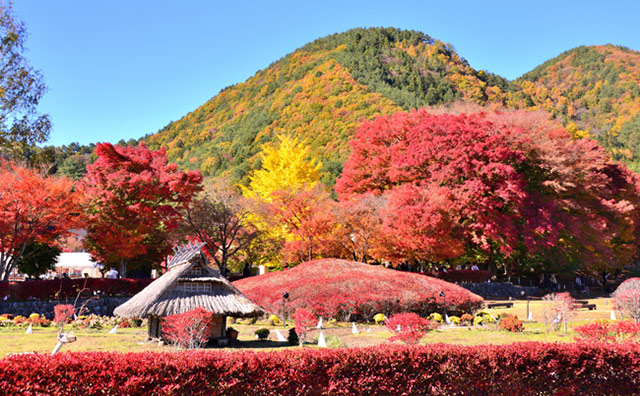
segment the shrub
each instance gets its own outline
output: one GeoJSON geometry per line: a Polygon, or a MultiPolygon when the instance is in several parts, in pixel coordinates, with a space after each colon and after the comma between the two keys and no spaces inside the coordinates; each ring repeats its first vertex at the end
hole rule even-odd
{"type": "Polygon", "coordinates": [[[449,318],[451,322],[452,323],[456,325],[459,325],[460,323],[460,319],[461,321],[460,317],[454,316],[452,316],[449,318]]]}
{"type": "Polygon", "coordinates": [[[375,315],[373,319],[374,319],[375,323],[380,325],[384,325],[385,319],[386,321],[386,317],[384,314],[380,313],[379,313],[375,315]]]}
{"type": "Polygon", "coordinates": [[[612,323],[605,320],[600,320],[574,328],[574,330],[577,334],[576,339],[578,341],[585,341],[589,342],[593,341],[614,342],[624,342],[640,335],[640,325],[631,321],[620,321],[612,323]]]}
{"type": "Polygon", "coordinates": [[[299,345],[299,338],[296,331],[296,327],[289,329],[287,340],[289,345],[294,346],[299,345]]]}
{"type": "Polygon", "coordinates": [[[304,308],[299,308],[294,315],[294,320],[296,324],[296,331],[298,335],[300,347],[304,343],[308,330],[312,327],[317,323],[317,319],[312,312],[304,308]]]}
{"type": "Polygon", "coordinates": [[[428,331],[433,329],[438,326],[432,321],[421,317],[414,313],[403,313],[399,314],[396,314],[387,319],[386,326],[395,333],[388,341],[394,341],[399,340],[409,344],[416,344],[421,338],[425,336],[428,331]]]}
{"type": "Polygon", "coordinates": [[[275,314],[271,314],[269,318],[269,321],[272,326],[277,326],[282,324],[281,320],[275,314]]]}
{"type": "Polygon", "coordinates": [[[640,288],[626,288],[616,293],[615,303],[618,308],[625,314],[633,318],[636,324],[640,321],[640,288]]]}
{"type": "Polygon", "coordinates": [[[167,341],[177,347],[189,349],[198,348],[204,345],[211,336],[213,321],[212,314],[200,306],[194,310],[180,314],[167,316],[164,320],[162,329],[163,335],[167,341]]]}
{"type": "Polygon", "coordinates": [[[258,396],[275,395],[437,395],[636,395],[640,386],[640,345],[633,343],[618,344],[552,343],[527,342],[504,345],[486,345],[468,346],[448,344],[436,344],[424,346],[385,345],[367,348],[278,350],[270,352],[203,350],[198,351],[125,353],[113,352],[69,352],[52,355],[38,354],[11,355],[0,359],[0,393],[6,395],[149,395],[186,394],[195,396],[246,395],[258,396]]]}
{"type": "Polygon", "coordinates": [[[64,324],[71,322],[73,316],[75,312],[73,305],[67,304],[59,304],[54,307],[54,321],[58,326],[64,324]]]}
{"type": "Polygon", "coordinates": [[[443,319],[442,315],[436,312],[429,314],[428,319],[440,324],[443,323],[443,319]]]}
{"type": "Polygon", "coordinates": [[[507,314],[502,317],[499,323],[499,327],[503,330],[514,332],[521,332],[523,329],[523,325],[522,321],[518,319],[518,317],[514,315],[507,314]]]}
{"type": "Polygon", "coordinates": [[[473,315],[466,313],[460,317],[460,320],[463,325],[468,325],[472,324],[474,319],[473,315]]]}
{"type": "Polygon", "coordinates": [[[569,329],[567,328],[569,319],[575,314],[575,300],[567,293],[559,293],[555,294],[553,293],[546,295],[543,299],[543,315],[547,331],[551,328],[555,331],[559,330],[561,324],[564,323],[564,329],[566,333],[569,329]]]}
{"type": "Polygon", "coordinates": [[[442,291],[446,293],[447,311],[452,315],[475,311],[483,305],[482,298],[457,285],[438,279],[420,274],[404,272],[366,264],[336,259],[324,259],[304,263],[285,271],[271,272],[262,276],[246,278],[233,282],[248,298],[272,313],[278,312],[282,306],[281,296],[287,291],[290,296],[286,306],[294,311],[299,308],[307,308],[317,315],[327,318],[338,318],[345,321],[360,320],[369,321],[379,312],[387,316],[402,312],[414,312],[424,317],[431,313],[444,311],[443,300],[438,294],[442,291]]]}
{"type": "Polygon", "coordinates": [[[269,337],[270,333],[270,330],[265,328],[260,328],[255,331],[256,336],[261,340],[265,340],[269,337]]]}

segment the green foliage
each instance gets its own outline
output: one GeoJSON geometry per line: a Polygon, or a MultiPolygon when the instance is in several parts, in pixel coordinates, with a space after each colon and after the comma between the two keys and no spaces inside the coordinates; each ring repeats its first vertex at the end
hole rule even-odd
{"type": "Polygon", "coordinates": [[[270,330],[265,328],[260,328],[255,331],[255,335],[261,340],[265,340],[269,337],[270,333],[270,330]]]}
{"type": "Polygon", "coordinates": [[[24,146],[46,141],[51,127],[48,115],[41,115],[37,113],[36,108],[46,89],[43,79],[39,71],[30,66],[28,61],[23,55],[25,42],[27,34],[24,24],[15,18],[10,2],[3,2],[0,6],[0,51],[2,55],[0,59],[0,93],[0,148],[17,149],[24,146]]]}
{"type": "Polygon", "coordinates": [[[61,252],[59,247],[37,242],[31,242],[25,249],[25,251],[19,259],[17,263],[18,271],[29,276],[36,277],[45,274],[50,270],[54,270],[56,261],[61,252]]]}

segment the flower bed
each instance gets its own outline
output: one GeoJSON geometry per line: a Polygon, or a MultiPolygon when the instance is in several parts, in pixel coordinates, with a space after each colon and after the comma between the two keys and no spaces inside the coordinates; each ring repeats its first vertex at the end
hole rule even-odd
{"type": "Polygon", "coordinates": [[[66,279],[46,280],[15,282],[0,282],[0,300],[6,296],[12,300],[45,299],[52,299],[56,298],[65,299],[75,297],[79,291],[86,288],[83,293],[87,295],[93,295],[94,292],[103,295],[132,295],[136,294],[153,281],[153,279],[132,279],[89,278],[85,279],[66,279]]]}
{"type": "Polygon", "coordinates": [[[0,360],[0,394],[15,395],[95,395],[102,394],[153,395],[176,394],[203,395],[337,395],[372,394],[397,395],[403,394],[420,395],[442,394],[453,395],[536,395],[540,394],[621,395],[637,394],[640,384],[640,346],[634,343],[620,344],[584,343],[550,344],[531,342],[506,345],[465,346],[442,344],[415,347],[394,345],[381,347],[325,350],[303,349],[268,352],[198,351],[155,353],[151,352],[126,354],[111,352],[63,353],[52,356],[39,354],[13,355],[0,360]]]}

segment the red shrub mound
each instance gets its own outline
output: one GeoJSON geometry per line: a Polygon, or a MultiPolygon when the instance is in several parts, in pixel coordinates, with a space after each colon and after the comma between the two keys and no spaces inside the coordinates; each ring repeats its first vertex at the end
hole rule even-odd
{"type": "Polygon", "coordinates": [[[348,320],[353,319],[353,315],[370,320],[376,313],[381,312],[389,316],[395,313],[412,312],[425,316],[432,312],[444,312],[443,299],[438,293],[445,292],[448,314],[460,314],[474,311],[482,307],[484,299],[454,284],[421,274],[398,271],[362,263],[336,259],[323,259],[300,264],[294,268],[239,280],[234,283],[248,298],[268,311],[276,313],[282,308],[282,294],[288,292],[290,296],[287,306],[289,313],[301,307],[310,309],[317,315],[348,320]]]}
{"type": "Polygon", "coordinates": [[[135,295],[154,280],[152,279],[130,279],[88,278],[86,279],[66,279],[11,282],[0,282],[0,299],[7,298],[13,300],[40,299],[60,299],[75,298],[79,290],[86,289],[83,294],[93,295],[94,292],[103,295],[135,295]]]}
{"type": "Polygon", "coordinates": [[[404,346],[392,345],[367,348],[339,349],[303,349],[268,352],[238,351],[209,351],[124,353],[110,352],[60,353],[52,356],[40,354],[12,355],[0,360],[0,395],[193,395],[254,395],[468,395],[636,395],[640,386],[640,344],[568,343],[547,344],[531,342],[505,345],[486,345],[468,346],[441,344],[422,346],[404,346]]]}

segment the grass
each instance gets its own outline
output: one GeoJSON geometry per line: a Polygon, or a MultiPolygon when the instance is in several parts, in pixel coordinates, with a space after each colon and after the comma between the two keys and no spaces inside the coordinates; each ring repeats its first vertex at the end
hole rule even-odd
{"type": "MultiPolygon", "coordinates": [[[[590,303],[596,303],[597,310],[578,310],[569,325],[569,333],[559,332],[546,332],[543,320],[543,301],[531,301],[529,307],[532,313],[533,321],[524,321],[525,331],[518,333],[502,332],[495,326],[478,327],[474,328],[466,327],[444,326],[429,333],[421,340],[420,344],[441,343],[449,343],[469,345],[486,344],[504,344],[521,341],[564,342],[572,342],[574,337],[573,328],[591,321],[610,318],[611,299],[590,299],[590,303]]],[[[119,328],[116,334],[109,334],[110,327],[99,330],[87,329],[74,330],[77,341],[63,346],[62,351],[120,351],[124,352],[145,351],[161,351],[174,350],[170,347],[146,342],[147,334],[146,328],[119,328]]],[[[25,334],[25,327],[0,327],[0,334],[3,341],[0,345],[0,357],[10,353],[35,352],[50,353],[56,344],[57,329],[53,327],[45,328],[35,327],[32,334],[25,334]]],[[[385,327],[373,324],[358,324],[359,333],[353,335],[350,323],[329,324],[325,321],[324,335],[329,347],[347,346],[352,347],[375,345],[383,343],[392,335],[385,327]]],[[[234,349],[252,349],[269,350],[289,347],[287,343],[277,342],[274,330],[279,329],[286,339],[290,327],[272,326],[266,321],[252,324],[247,320],[229,324],[239,331],[238,342],[234,344],[234,349]],[[261,326],[272,330],[269,340],[262,341],[257,339],[254,332],[261,326]]],[[[527,301],[514,301],[514,308],[486,310],[494,316],[503,313],[515,314],[522,319],[526,318],[527,301]]],[[[317,340],[319,336],[319,330],[312,329],[306,339],[317,340]]]]}

